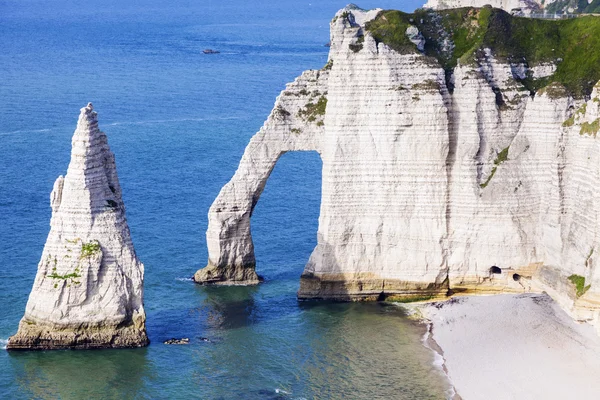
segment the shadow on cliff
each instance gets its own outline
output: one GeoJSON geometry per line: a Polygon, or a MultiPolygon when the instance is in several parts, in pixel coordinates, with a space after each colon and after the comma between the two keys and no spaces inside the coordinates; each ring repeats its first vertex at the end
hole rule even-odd
{"type": "Polygon", "coordinates": [[[310,307],[310,301],[316,301],[343,302],[352,301],[354,293],[350,293],[349,286],[357,284],[359,289],[362,289],[362,282],[348,281],[341,279],[345,275],[335,255],[336,251],[333,245],[323,239],[322,235],[318,233],[318,243],[311,255],[300,278],[300,288],[298,292],[298,299],[303,303],[305,307],[310,307]],[[331,276],[333,280],[323,280],[323,274],[315,273],[318,265],[323,265],[328,267],[327,275],[331,276]]]}

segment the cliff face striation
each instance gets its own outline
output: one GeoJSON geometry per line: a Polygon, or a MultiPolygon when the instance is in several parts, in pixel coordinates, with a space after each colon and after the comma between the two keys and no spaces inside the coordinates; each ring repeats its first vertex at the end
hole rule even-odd
{"type": "Polygon", "coordinates": [[[320,71],[307,71],[281,93],[264,127],[253,137],[232,180],[222,190],[210,209],[208,233],[209,265],[194,276],[198,283],[244,284],[258,282],[249,223],[252,211],[276,161],[286,151],[315,150],[323,160],[321,205],[317,244],[301,276],[300,299],[374,300],[387,299],[413,300],[441,297],[455,293],[548,292],[576,318],[596,322],[600,305],[600,270],[596,267],[599,245],[600,191],[600,142],[595,138],[600,126],[600,91],[595,85],[600,78],[595,38],[600,37],[600,19],[589,17],[555,22],[512,17],[502,10],[467,8],[442,11],[420,10],[414,14],[380,10],[364,11],[349,5],[332,19],[329,63],[320,71]]]}
{"type": "Polygon", "coordinates": [[[113,154],[109,148],[106,135],[98,129],[97,115],[91,104],[82,109],[72,141],[71,159],[66,176],[61,176],[56,180],[51,196],[52,217],[50,230],[38,269],[33,288],[17,333],[9,339],[7,349],[73,349],[139,347],[149,343],[146,333],[143,303],[143,265],[136,256],[125,217],[125,212],[113,154]]]}

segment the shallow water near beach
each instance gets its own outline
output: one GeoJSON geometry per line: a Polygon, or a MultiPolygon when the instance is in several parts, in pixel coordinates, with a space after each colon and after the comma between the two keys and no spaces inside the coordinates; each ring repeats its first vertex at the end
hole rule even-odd
{"type": "MultiPolygon", "coordinates": [[[[118,2],[98,3],[22,1],[0,1],[0,207],[0,348],[15,333],[30,291],[50,223],[49,193],[56,178],[67,171],[71,138],[80,108],[92,100],[115,156],[136,253],[146,266],[145,301],[151,345],[145,349],[121,350],[0,353],[0,399],[148,398],[257,399],[319,399],[323,398],[444,399],[449,386],[430,351],[422,345],[423,327],[409,320],[401,307],[383,303],[353,304],[298,302],[295,296],[303,268],[315,244],[319,210],[321,162],[317,153],[286,153],[278,163],[257,206],[252,221],[259,274],[266,280],[258,287],[198,287],[189,278],[207,261],[205,234],[209,206],[235,170],[249,138],[260,128],[280,91],[303,70],[321,68],[327,61],[330,19],[345,2],[327,1],[312,3],[286,0],[277,2],[210,1],[197,5],[159,1],[140,2],[123,8],[118,2]],[[190,337],[190,345],[163,345],[163,340],[190,337]],[[221,54],[202,55],[204,48],[219,50],[221,54]]],[[[419,2],[366,1],[359,6],[414,9],[419,2]]]]}

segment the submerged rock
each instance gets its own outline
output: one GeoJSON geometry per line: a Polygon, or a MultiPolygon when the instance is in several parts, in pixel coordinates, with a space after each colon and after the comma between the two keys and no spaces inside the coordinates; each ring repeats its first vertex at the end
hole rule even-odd
{"type": "Polygon", "coordinates": [[[81,112],[72,141],[71,159],[66,176],[61,176],[56,180],[51,196],[52,217],[50,230],[27,305],[17,333],[9,339],[7,349],[77,349],[139,347],[149,343],[146,333],[143,300],[143,282],[144,266],[136,256],[127,223],[113,154],[108,145],[106,135],[98,129],[97,115],[90,102],[81,112]]]}
{"type": "Polygon", "coordinates": [[[190,339],[188,338],[183,338],[179,339],[174,338],[164,341],[164,344],[171,345],[185,345],[190,343],[190,339]]]}

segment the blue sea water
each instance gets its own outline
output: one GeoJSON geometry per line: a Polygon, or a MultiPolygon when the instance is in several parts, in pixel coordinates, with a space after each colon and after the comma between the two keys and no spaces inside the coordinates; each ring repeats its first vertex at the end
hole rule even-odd
{"type": "MultiPolygon", "coordinates": [[[[252,223],[258,270],[267,280],[258,287],[200,287],[191,282],[191,275],[207,261],[205,238],[208,208],[221,188],[233,174],[249,138],[260,128],[280,91],[303,70],[321,68],[327,60],[328,22],[344,2],[336,1],[166,1],[100,2],[0,0],[0,346],[18,329],[50,224],[49,194],[56,176],[65,173],[69,160],[71,137],[80,108],[92,100],[115,155],[136,252],[146,266],[145,301],[151,345],[145,349],[124,350],[0,353],[0,399],[163,398],[238,399],[443,399],[449,386],[429,350],[421,345],[422,328],[409,321],[402,309],[390,304],[299,303],[296,298],[300,274],[316,242],[320,195],[320,159],[316,153],[288,153],[279,161],[257,206],[252,223]],[[190,337],[189,346],[169,346],[161,343],[172,337],[190,337]],[[201,54],[206,47],[222,51],[216,55],[201,54]]],[[[359,6],[412,10],[421,4],[417,1],[367,0],[359,6]]]]}

